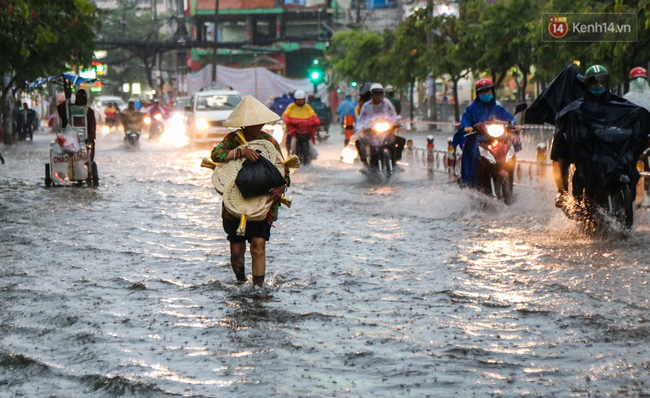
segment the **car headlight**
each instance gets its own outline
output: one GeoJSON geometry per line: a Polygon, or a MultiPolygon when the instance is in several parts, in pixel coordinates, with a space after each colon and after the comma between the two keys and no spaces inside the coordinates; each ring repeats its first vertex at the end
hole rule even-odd
{"type": "Polygon", "coordinates": [[[209,124],[207,120],[205,119],[197,119],[195,123],[195,126],[199,129],[204,130],[202,129],[207,129],[209,126],[209,124]]]}
{"type": "Polygon", "coordinates": [[[488,124],[487,127],[487,132],[491,137],[496,138],[500,137],[504,134],[505,130],[504,126],[500,124],[488,124]]]}

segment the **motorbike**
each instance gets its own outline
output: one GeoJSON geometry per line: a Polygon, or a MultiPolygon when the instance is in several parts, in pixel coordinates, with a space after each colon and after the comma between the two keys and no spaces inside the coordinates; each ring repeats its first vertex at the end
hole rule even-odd
{"type": "Polygon", "coordinates": [[[474,131],[467,135],[478,134],[484,138],[478,142],[479,158],[477,168],[477,188],[483,192],[502,201],[508,205],[512,202],[514,171],[516,163],[515,149],[513,143],[513,126],[503,121],[494,120],[479,123],[473,127],[474,131]]]}
{"type": "MultiPolygon", "coordinates": [[[[567,193],[559,194],[556,200],[556,206],[562,209],[566,216],[580,224],[586,232],[595,233],[601,231],[604,226],[612,225],[612,220],[624,229],[630,229],[634,221],[634,196],[639,177],[633,165],[625,165],[627,159],[620,159],[617,168],[610,173],[603,173],[598,175],[599,183],[590,183],[588,188],[583,179],[584,173],[574,167],[571,190],[571,196],[567,193]]],[[[643,153],[647,156],[647,152],[643,153]]]]}
{"type": "Polygon", "coordinates": [[[114,128],[117,129],[119,128],[120,124],[119,114],[116,112],[111,114],[107,114],[105,117],[105,124],[108,128],[108,132],[113,131],[114,128]]]}
{"type": "Polygon", "coordinates": [[[368,172],[375,175],[382,175],[389,179],[394,173],[397,159],[396,146],[397,146],[396,133],[397,127],[390,122],[384,119],[375,121],[370,129],[363,131],[356,143],[359,157],[365,160],[368,172]]]}
{"type": "Polygon", "coordinates": [[[164,126],[163,117],[162,113],[156,113],[152,116],[147,115],[144,119],[145,124],[149,127],[149,139],[158,139],[163,134],[164,130],[164,126]]]}
{"type": "Polygon", "coordinates": [[[139,130],[132,129],[127,131],[125,138],[125,143],[130,147],[134,149],[138,149],[140,145],[139,141],[140,137],[140,133],[141,134],[139,130]]]}
{"type": "Polygon", "coordinates": [[[313,146],[311,141],[312,133],[309,131],[302,130],[294,132],[293,139],[295,142],[295,150],[293,150],[295,155],[298,156],[301,165],[306,166],[310,164],[315,157],[313,151],[313,146]]]}
{"type": "Polygon", "coordinates": [[[329,131],[329,125],[325,123],[322,119],[319,127],[317,127],[316,132],[316,138],[318,143],[321,143],[326,141],[329,137],[330,136],[329,131]]]}

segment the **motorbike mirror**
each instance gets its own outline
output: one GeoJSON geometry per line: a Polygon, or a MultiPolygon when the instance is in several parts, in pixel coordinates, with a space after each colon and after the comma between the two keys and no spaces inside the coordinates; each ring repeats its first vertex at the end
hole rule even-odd
{"type": "Polygon", "coordinates": [[[520,103],[516,105],[515,112],[515,114],[517,114],[527,109],[527,103],[523,102],[525,103],[520,103]]]}

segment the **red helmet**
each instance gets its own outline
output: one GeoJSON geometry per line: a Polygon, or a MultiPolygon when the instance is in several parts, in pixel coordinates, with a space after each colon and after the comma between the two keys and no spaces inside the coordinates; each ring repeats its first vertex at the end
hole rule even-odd
{"type": "Polygon", "coordinates": [[[493,83],[491,79],[483,78],[485,79],[480,79],[476,84],[475,88],[476,92],[487,89],[493,89],[494,87],[493,83]]]}
{"type": "Polygon", "coordinates": [[[630,71],[629,75],[629,79],[633,79],[635,78],[642,77],[647,79],[648,75],[646,69],[645,69],[641,67],[635,67],[630,71]]]}

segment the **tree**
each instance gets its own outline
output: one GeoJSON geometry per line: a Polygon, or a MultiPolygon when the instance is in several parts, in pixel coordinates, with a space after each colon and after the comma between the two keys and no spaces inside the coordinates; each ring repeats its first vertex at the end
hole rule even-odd
{"type": "MultiPolygon", "coordinates": [[[[174,15],[171,11],[161,15],[157,15],[154,20],[152,12],[137,12],[136,3],[132,0],[118,0],[118,7],[110,10],[106,11],[102,30],[98,38],[107,41],[130,40],[142,40],[146,42],[170,39],[172,35],[161,32],[161,26],[174,15]]],[[[146,79],[151,88],[159,88],[159,84],[154,79],[154,70],[156,66],[156,56],[161,55],[161,66],[167,66],[168,71],[175,68],[175,54],[170,54],[166,57],[162,57],[162,51],[154,45],[148,45],[144,49],[140,46],[136,49],[113,48],[108,50],[108,56],[105,62],[117,76],[117,80],[121,83],[128,81],[140,81],[146,79]],[[170,68],[169,65],[174,65],[174,68],[170,68]]]]}
{"type": "Polygon", "coordinates": [[[414,85],[416,80],[426,78],[430,72],[431,66],[427,64],[424,56],[427,52],[426,39],[426,23],[424,23],[423,11],[419,11],[411,16],[397,27],[395,34],[395,38],[387,54],[386,63],[388,67],[389,76],[387,81],[396,86],[401,87],[408,85],[410,94],[409,99],[410,118],[413,119],[413,111],[414,107],[413,100],[414,85]]]}
{"type": "MultiPolygon", "coordinates": [[[[1,98],[4,115],[11,117],[6,101],[11,90],[19,90],[25,88],[27,83],[40,77],[53,75],[64,72],[73,67],[90,66],[93,59],[95,47],[95,30],[101,26],[96,8],[90,0],[57,0],[53,1],[31,0],[0,0],[0,64],[0,75],[5,78],[0,80],[1,98]]],[[[5,128],[4,143],[12,143],[11,126],[8,132],[5,128]]]]}
{"type": "Polygon", "coordinates": [[[338,32],[332,36],[326,55],[338,80],[349,79],[360,82],[365,81],[380,81],[385,80],[387,76],[386,69],[387,67],[384,55],[390,50],[386,45],[385,37],[380,34],[372,32],[363,32],[355,30],[338,32]]]}
{"type": "Polygon", "coordinates": [[[427,57],[433,67],[440,73],[449,75],[453,85],[454,108],[455,118],[456,122],[460,120],[460,114],[458,96],[458,81],[469,74],[477,56],[474,48],[463,39],[467,36],[468,21],[458,18],[453,15],[439,15],[430,20],[430,27],[435,32],[433,45],[428,52],[427,57]]]}

